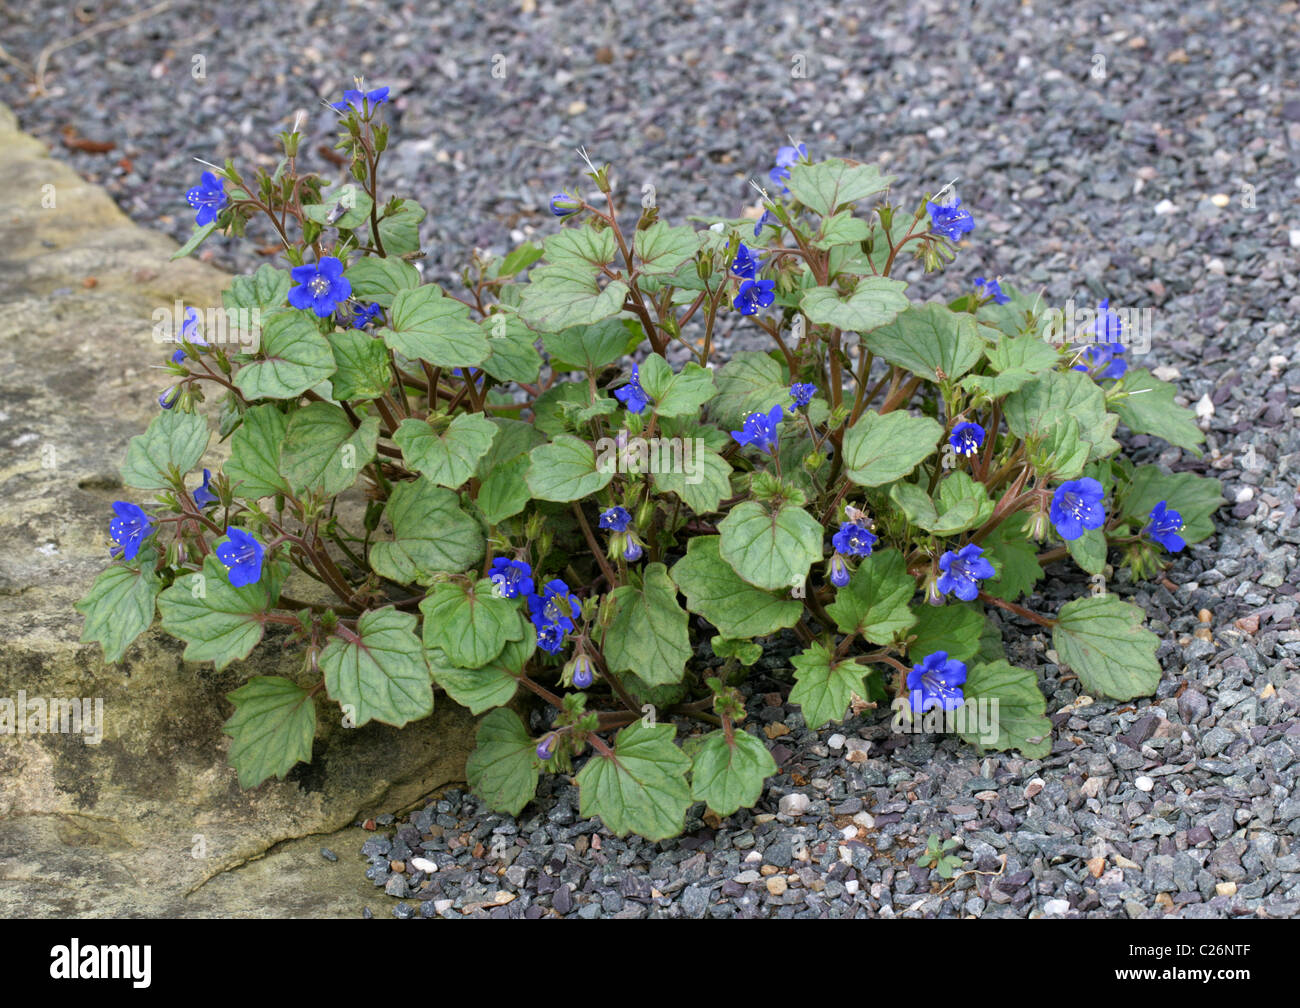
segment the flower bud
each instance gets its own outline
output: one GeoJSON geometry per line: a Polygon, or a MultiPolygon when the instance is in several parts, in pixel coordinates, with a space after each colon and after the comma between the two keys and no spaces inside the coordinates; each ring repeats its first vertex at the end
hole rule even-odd
{"type": "Polygon", "coordinates": [[[1024,533],[1035,541],[1042,542],[1047,533],[1049,524],[1049,517],[1044,511],[1038,510],[1031,515],[1024,525],[1024,533]]]}
{"type": "Polygon", "coordinates": [[[561,192],[554,195],[550,202],[550,210],[555,216],[563,218],[571,215],[581,210],[583,206],[582,200],[565,192],[561,192]]]}
{"type": "Polygon", "coordinates": [[[932,570],[926,579],[924,589],[927,604],[934,606],[941,606],[945,603],[943,593],[939,591],[937,583],[938,577],[936,572],[932,570]]]}
{"type": "Polygon", "coordinates": [[[829,566],[829,581],[837,588],[843,588],[849,583],[850,573],[842,557],[837,553],[831,559],[829,566]]]}
{"type": "Polygon", "coordinates": [[[544,738],[536,747],[536,754],[539,759],[543,761],[548,761],[554,756],[554,746],[557,736],[553,733],[544,738]]]}
{"type": "Polygon", "coordinates": [[[586,689],[590,687],[594,678],[594,669],[591,659],[584,654],[579,654],[571,662],[568,670],[574,687],[578,689],[586,689]]]}

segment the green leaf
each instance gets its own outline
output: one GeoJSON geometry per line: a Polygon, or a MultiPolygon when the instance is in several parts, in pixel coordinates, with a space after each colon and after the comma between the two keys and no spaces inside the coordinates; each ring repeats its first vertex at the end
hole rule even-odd
{"type": "Polygon", "coordinates": [[[343,275],[351,283],[353,296],[359,301],[379,303],[385,309],[391,308],[396,297],[400,292],[417,288],[420,284],[421,278],[418,270],[400,258],[394,257],[365,256],[354,263],[343,275]]]}
{"type": "Polygon", "coordinates": [[[1068,416],[1073,416],[1079,425],[1079,437],[1089,445],[1089,460],[1106,457],[1118,450],[1120,445],[1111,438],[1119,418],[1106,412],[1104,395],[1099,387],[1085,374],[1071,370],[1047,372],[1008,396],[1004,404],[1004,415],[1012,434],[1022,438],[1045,438],[1053,428],[1068,416]]]}
{"type": "Polygon", "coordinates": [[[114,663],[121,661],[129,645],[153,623],[156,600],[163,586],[152,568],[152,562],[146,563],[143,558],[138,569],[119,563],[112,564],[97,576],[90,589],[74,607],[86,618],[80,642],[100,642],[106,663],[114,663]]]}
{"type": "Polygon", "coordinates": [[[373,204],[371,196],[356,185],[350,183],[341,185],[321,195],[321,203],[303,206],[303,211],[305,216],[323,227],[329,226],[344,230],[353,230],[368,221],[373,204]],[[331,223],[329,217],[341,206],[344,212],[331,223]]]}
{"type": "Polygon", "coordinates": [[[498,429],[486,417],[475,413],[462,413],[455,416],[444,433],[440,435],[425,421],[409,418],[402,421],[394,435],[394,439],[408,464],[434,483],[453,489],[461,486],[474,474],[479,461],[489,449],[498,429]]]}
{"type": "Polygon", "coordinates": [[[534,634],[528,632],[524,639],[508,642],[498,656],[481,667],[473,668],[459,668],[441,650],[426,649],[425,655],[435,683],[457,702],[477,715],[488,709],[505,705],[512,699],[518,689],[518,679],[536,647],[534,634]]]}
{"type": "Polygon", "coordinates": [[[1171,444],[1187,449],[1198,456],[1202,454],[1198,446],[1204,442],[1204,435],[1197,425],[1191,411],[1176,404],[1174,400],[1176,389],[1172,384],[1156,379],[1144,367],[1127,370],[1107,396],[1111,408],[1133,433],[1154,435],[1171,444]]]}
{"type": "Polygon", "coordinates": [[[259,582],[236,588],[230,584],[227,570],[213,553],[204,558],[202,573],[184,573],[157,597],[163,631],[185,642],[184,660],[198,662],[213,661],[218,671],[233,661],[246,658],[263,636],[263,616],[275,605],[284,571],[277,565],[266,561],[259,582]]]}
{"type": "Polygon", "coordinates": [[[999,627],[992,618],[987,618],[979,639],[979,648],[975,656],[976,663],[990,663],[1006,660],[1006,655],[1002,640],[1001,632],[999,627]]]}
{"type": "Polygon", "coordinates": [[[500,381],[535,382],[542,366],[542,358],[536,347],[536,334],[529,330],[517,316],[503,312],[498,312],[478,322],[487,339],[490,353],[482,365],[483,370],[500,381]]]}
{"type": "Polygon", "coordinates": [[[426,216],[426,210],[413,200],[399,200],[396,212],[384,216],[379,222],[379,236],[383,245],[384,253],[388,256],[399,256],[420,251],[419,226],[426,216]]]}
{"type": "Polygon", "coordinates": [[[264,262],[253,275],[234,276],[228,289],[222,293],[223,306],[227,309],[234,309],[249,313],[255,310],[263,312],[283,307],[292,284],[290,271],[276,268],[264,262]]]}
{"type": "Polygon", "coordinates": [[[205,225],[195,226],[189,239],[170,256],[170,260],[174,261],[188,256],[212,234],[217,225],[216,220],[205,225]]]}
{"type": "Polygon", "coordinates": [[[248,410],[232,438],[231,457],[224,467],[224,472],[231,482],[237,495],[248,500],[254,500],[290,491],[288,484],[279,471],[281,451],[290,419],[274,405],[267,403],[248,410]]]}
{"type": "Polygon", "coordinates": [[[959,381],[960,387],[970,393],[985,395],[991,399],[999,399],[1021,388],[1036,377],[1032,372],[1016,367],[996,375],[986,375],[968,374],[959,381]]]}
{"type": "Polygon", "coordinates": [[[1023,516],[1014,516],[1004,521],[985,538],[982,544],[997,573],[997,578],[984,582],[984,589],[991,595],[1009,601],[1013,601],[1032,592],[1037,581],[1042,578],[1042,568],[1038,561],[1035,545],[1022,530],[1023,516]]]}
{"type": "Polygon", "coordinates": [[[335,361],[335,372],[331,378],[333,397],[339,401],[371,400],[381,397],[387,390],[392,379],[387,348],[382,341],[356,329],[334,331],[327,336],[335,361]]]}
{"type": "Polygon", "coordinates": [[[228,758],[238,774],[240,786],[244,788],[256,787],[272,776],[283,778],[297,763],[310,761],[317,714],[309,691],[280,676],[257,676],[227,696],[237,710],[223,726],[223,733],[232,737],[228,758]]]}
{"type": "Polygon", "coordinates": [[[346,413],[338,406],[325,402],[313,402],[297,411],[290,419],[281,451],[280,469],[294,491],[300,495],[309,491],[318,491],[329,497],[339,494],[354,484],[361,469],[375,458],[379,426],[378,418],[366,417],[358,429],[354,429],[346,413]]]}
{"type": "Polygon", "coordinates": [[[520,314],[528,326],[541,333],[551,333],[577,326],[593,325],[620,314],[629,291],[628,285],[622,281],[612,281],[602,289],[593,270],[583,267],[553,265],[535,267],[521,295],[520,314]]]}
{"type": "Polygon", "coordinates": [[[640,364],[639,377],[641,385],[653,401],[653,413],[663,417],[672,417],[688,415],[698,415],[702,406],[712,398],[715,392],[712,375],[710,371],[693,362],[686,363],[680,372],[674,373],[668,363],[659,355],[651,354],[640,364]]]}
{"type": "Polygon", "coordinates": [[[612,481],[614,470],[602,471],[596,465],[595,453],[590,445],[578,438],[561,434],[548,444],[539,445],[530,452],[530,464],[527,476],[527,484],[534,497],[547,501],[568,502],[587,497],[602,489],[612,481]]]}
{"type": "Polygon", "coordinates": [[[695,229],[688,226],[672,227],[662,221],[656,221],[647,228],[636,232],[634,240],[634,255],[640,260],[639,273],[651,276],[670,275],[695,256],[700,247],[702,239],[695,229]]]}
{"type": "Polygon", "coordinates": [[[910,305],[903,292],[907,283],[884,277],[871,276],[860,279],[856,288],[850,296],[842,299],[836,289],[831,287],[819,287],[808,289],[804,294],[800,308],[811,322],[830,325],[845,331],[866,333],[892,321],[910,305]]]}
{"type": "Polygon", "coordinates": [[[754,587],[742,580],[720,554],[720,536],[699,536],[689,539],[686,554],[672,568],[672,579],[686,597],[689,610],[703,617],[726,638],[745,639],[766,636],[796,623],[803,610],[803,603],[788,596],[775,595],[754,587]]]}
{"type": "Polygon", "coordinates": [[[732,639],[721,636],[714,636],[711,640],[711,647],[716,657],[724,659],[734,657],[745,667],[751,666],[762,657],[763,649],[761,645],[752,641],[732,639]]]}
{"type": "Polygon", "coordinates": [[[843,445],[845,471],[850,480],[860,486],[872,487],[884,485],[907,475],[921,462],[935,452],[937,443],[943,434],[943,428],[931,418],[913,416],[901,410],[882,415],[867,410],[846,432],[843,445]]]}
{"type": "Polygon", "coordinates": [[[593,324],[584,324],[554,332],[545,333],[542,337],[543,346],[551,358],[552,367],[558,371],[580,370],[594,373],[634,350],[644,336],[639,330],[632,332],[619,318],[608,318],[593,324]]]}
{"type": "Polygon", "coordinates": [[[823,557],[823,528],[806,510],[785,503],[774,511],[754,501],[744,501],[731,511],[719,524],[721,556],[743,580],[756,587],[768,590],[789,589],[803,585],[811,564],[823,557]]]}
{"type": "Polygon", "coordinates": [[[907,605],[916,591],[916,581],[907,571],[903,556],[898,550],[890,549],[875,553],[863,559],[845,587],[837,590],[835,600],[825,609],[843,633],[860,635],[873,643],[883,645],[891,643],[895,635],[912,628],[916,618],[907,605]]]}
{"type": "Polygon", "coordinates": [[[424,647],[442,651],[454,665],[464,668],[481,668],[499,656],[508,642],[524,640],[525,630],[518,600],[501,597],[494,593],[492,582],[485,578],[472,585],[460,581],[439,583],[433,586],[419,605],[423,617],[424,647]]]}
{"type": "MultiPolygon", "coordinates": [[[[1043,759],[1051,754],[1051,722],[1045,715],[1045,701],[1033,671],[1013,666],[1005,661],[977,664],[969,670],[963,692],[968,706],[974,701],[997,701],[996,723],[981,725],[970,723],[980,719],[972,718],[967,722],[967,729],[960,732],[962,738],[982,751],[986,749],[1005,751],[1017,749],[1028,759],[1043,759]],[[982,727],[997,734],[992,742],[981,731],[982,727]]],[[[991,713],[991,706],[983,708],[991,713]]]]}
{"type": "Polygon", "coordinates": [[[467,781],[474,792],[494,811],[517,815],[535,795],[540,775],[540,762],[535,754],[536,743],[529,735],[518,715],[513,710],[498,708],[487,714],[480,723],[477,736],[477,746],[466,763],[467,781]]]}
{"type": "Polygon", "coordinates": [[[725,430],[740,429],[746,414],[758,411],[768,413],[774,404],[780,402],[784,405],[789,399],[789,385],[779,364],[766,354],[749,351],[737,352],[718,372],[716,378],[717,394],[708,405],[709,413],[718,425],[725,430]]]}
{"type": "Polygon", "coordinates": [[[1067,550],[1078,566],[1087,573],[1096,575],[1103,572],[1106,564],[1107,550],[1107,541],[1104,533],[1101,529],[1085,530],[1079,538],[1065,543],[1067,550]]]}
{"type": "Polygon", "coordinates": [[[681,833],[692,796],[686,780],[692,762],[674,742],[676,729],[670,724],[661,723],[650,725],[637,721],[621,730],[617,735],[612,757],[597,753],[587,763],[576,777],[580,790],[579,816],[586,818],[599,815],[606,827],[618,837],[634,832],[649,840],[662,840],[681,833]]]}
{"type": "Polygon", "coordinates": [[[393,350],[411,360],[421,359],[437,367],[460,368],[480,365],[489,355],[490,349],[487,340],[479,326],[469,318],[467,305],[445,295],[436,284],[427,284],[411,290],[403,290],[396,295],[389,315],[391,327],[379,329],[378,334],[393,350]]]}
{"type": "Polygon", "coordinates": [[[939,535],[949,536],[981,526],[992,515],[994,504],[983,485],[958,469],[942,479],[937,488],[937,496],[933,498],[926,490],[916,484],[898,483],[891,488],[890,495],[913,524],[939,535]]]}
{"type": "Polygon", "coordinates": [[[182,478],[197,465],[207,446],[210,434],[205,418],[198,414],[173,410],[160,412],[150,423],[145,433],[131,439],[121,472],[123,484],[148,491],[175,487],[171,474],[173,470],[182,478]]]}
{"type": "Polygon", "coordinates": [[[530,464],[527,455],[521,455],[499,466],[481,483],[475,502],[488,525],[495,525],[523,511],[532,497],[526,479],[530,464]]]}
{"type": "Polygon", "coordinates": [[[1154,694],[1161,677],[1161,669],[1154,657],[1159,638],[1142,627],[1143,611],[1112,594],[1072,600],[1061,609],[1053,634],[1053,642],[1060,658],[1077,674],[1082,685],[1089,693],[1124,700],[1154,694]]]}
{"type": "Polygon", "coordinates": [[[735,728],[729,744],[725,731],[719,730],[708,733],[692,761],[692,796],[695,801],[704,801],[717,816],[729,816],[742,807],[753,807],[761,796],[766,778],[776,773],[778,768],[772,756],[761,740],[743,730],[735,728]]]}
{"type": "Polygon", "coordinates": [[[822,217],[830,217],[837,208],[883,192],[895,181],[895,176],[884,176],[875,165],[855,164],[842,159],[829,159],[813,165],[798,163],[791,166],[788,187],[796,199],[822,217]]]}
{"type": "Polygon", "coordinates": [[[1015,371],[1037,373],[1055,369],[1061,356],[1054,346],[1035,335],[1013,337],[999,332],[996,341],[985,350],[987,358],[994,371],[1004,374],[1015,371]]]}
{"type": "Polygon", "coordinates": [[[650,563],[645,567],[642,587],[622,586],[610,594],[609,600],[613,607],[613,615],[604,639],[603,654],[612,672],[630,670],[650,686],[667,685],[682,681],[687,661],[693,656],[688,631],[688,618],[677,602],[677,590],[662,563],[650,563]]]}
{"type": "Polygon", "coordinates": [[[652,481],[656,491],[663,493],[676,493],[696,515],[717,511],[723,499],[731,496],[731,466],[717,452],[703,444],[702,439],[682,438],[681,466],[669,467],[671,471],[653,473],[652,481]]]}
{"type": "Polygon", "coordinates": [[[1031,447],[1030,456],[1037,464],[1034,469],[1040,476],[1062,480],[1074,479],[1082,474],[1092,446],[1080,437],[1079,421],[1073,416],[1065,416],[1062,421],[1049,429],[1041,440],[1031,447]]]}
{"type": "Polygon", "coordinates": [[[790,694],[789,700],[801,706],[806,726],[815,731],[829,721],[842,721],[853,694],[862,695],[865,691],[863,679],[866,671],[862,665],[850,660],[832,664],[830,653],[822,643],[814,643],[804,652],[791,658],[797,681],[790,694]]]}
{"type": "Polygon", "coordinates": [[[850,210],[844,210],[823,221],[819,237],[812,243],[814,247],[823,250],[839,245],[860,243],[871,236],[872,230],[865,220],[855,217],[850,210]]]}
{"type": "Polygon", "coordinates": [[[263,327],[263,337],[259,361],[240,367],[233,380],[245,399],[295,399],[330,377],[334,373],[335,363],[330,344],[320,332],[312,314],[296,310],[286,310],[271,317],[263,327]]]}
{"type": "Polygon", "coordinates": [[[923,605],[917,608],[915,625],[912,629],[916,639],[908,646],[908,657],[914,664],[919,663],[927,656],[938,651],[945,651],[952,660],[969,661],[979,650],[980,637],[985,625],[985,617],[981,606],[976,603],[959,603],[940,606],[923,605]]]}
{"type": "Polygon", "coordinates": [[[1213,514],[1224,502],[1221,484],[1217,479],[1199,476],[1191,472],[1170,473],[1155,465],[1143,465],[1137,467],[1118,496],[1120,516],[1141,528],[1147,524],[1152,509],[1162,500],[1167,501],[1167,508],[1178,512],[1184,521],[1184,529],[1180,534],[1188,544],[1202,541],[1214,533],[1213,514]]]}
{"type": "Polygon", "coordinates": [[[433,696],[429,670],[423,658],[420,642],[415,634],[416,616],[388,607],[363,613],[358,619],[355,639],[333,639],[320,654],[319,661],[329,696],[341,705],[358,727],[374,720],[399,727],[429,715],[433,709],[433,696]]]}
{"type": "Polygon", "coordinates": [[[415,581],[428,584],[438,572],[463,572],[483,557],[484,539],[476,521],[460,509],[459,498],[452,491],[437,487],[425,477],[395,485],[384,512],[393,529],[394,540],[372,543],[369,560],[376,573],[402,585],[415,581]]]}
{"type": "Polygon", "coordinates": [[[864,334],[862,338],[863,345],[878,356],[932,382],[940,382],[940,372],[950,380],[955,380],[970,371],[982,358],[985,346],[973,316],[965,313],[956,313],[941,304],[929,304],[908,307],[892,321],[864,334]]]}
{"type": "Polygon", "coordinates": [[[525,241],[505,256],[497,272],[498,277],[514,276],[527,269],[544,256],[544,248],[532,242],[525,241]]]}

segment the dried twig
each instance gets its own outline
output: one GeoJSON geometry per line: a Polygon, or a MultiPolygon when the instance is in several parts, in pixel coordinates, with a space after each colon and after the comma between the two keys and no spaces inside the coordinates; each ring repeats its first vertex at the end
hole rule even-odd
{"type": "Polygon", "coordinates": [[[36,66],[33,74],[36,92],[45,95],[44,78],[49,58],[55,53],[98,35],[148,18],[164,11],[171,7],[171,0],[163,1],[145,10],[95,25],[69,38],[52,43],[44,47],[38,55],[36,66]]]}

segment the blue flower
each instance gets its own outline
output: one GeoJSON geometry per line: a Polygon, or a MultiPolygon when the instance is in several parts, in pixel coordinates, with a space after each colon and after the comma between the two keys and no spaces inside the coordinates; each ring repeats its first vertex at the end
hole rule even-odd
{"type": "Polygon", "coordinates": [[[769,224],[775,224],[779,223],[778,219],[769,211],[765,210],[756,223],[754,229],[753,234],[756,239],[759,238],[763,227],[769,224]]]}
{"type": "Polygon", "coordinates": [[[838,555],[867,557],[871,555],[873,547],[877,541],[877,537],[863,526],[850,522],[841,523],[839,531],[832,537],[832,544],[838,555]]]}
{"type": "Polygon", "coordinates": [[[331,256],[324,256],[316,263],[296,267],[291,270],[291,277],[297,285],[288,292],[288,301],[294,307],[301,310],[312,310],[318,317],[325,318],[332,314],[340,303],[345,301],[352,295],[351,283],[343,276],[344,268],[340,260],[331,256]]]}
{"type": "Polygon", "coordinates": [[[643,548],[641,543],[634,537],[629,537],[627,545],[624,551],[624,559],[629,562],[635,562],[641,558],[643,554],[643,548]]]}
{"type": "Polygon", "coordinates": [[[540,631],[542,625],[552,625],[561,629],[561,636],[573,630],[575,625],[572,617],[580,615],[581,603],[572,596],[564,582],[558,579],[554,579],[544,584],[542,594],[531,594],[528,599],[531,618],[540,631]]]}
{"type": "Polygon", "coordinates": [[[954,428],[949,439],[949,443],[957,454],[967,457],[973,456],[982,448],[985,438],[985,431],[979,424],[968,422],[958,423],[954,428]]]}
{"type": "Polygon", "coordinates": [[[1005,304],[1010,301],[1010,296],[1003,293],[998,280],[986,280],[982,277],[976,277],[973,284],[981,290],[981,297],[991,298],[994,303],[1005,304]]]}
{"type": "Polygon", "coordinates": [[[553,733],[546,736],[536,747],[535,751],[538,758],[544,762],[550,760],[554,754],[554,746],[557,736],[553,733]]]}
{"type": "Polygon", "coordinates": [[[590,658],[584,654],[580,654],[575,659],[572,672],[572,683],[576,689],[586,689],[591,686],[594,676],[593,666],[590,658]]]}
{"type": "Polygon", "coordinates": [[[921,713],[936,706],[945,711],[954,710],[964,704],[964,693],[962,687],[967,678],[967,667],[962,661],[949,659],[946,651],[937,651],[925,657],[921,664],[914,665],[907,677],[906,684],[910,692],[911,711],[921,713]]]}
{"type": "Polygon", "coordinates": [[[650,400],[639,382],[639,365],[633,365],[631,381],[613,392],[615,396],[632,413],[639,414],[650,404],[650,400]]]}
{"type": "Polygon", "coordinates": [[[201,509],[206,507],[218,501],[217,496],[211,492],[209,488],[211,479],[211,471],[205,468],[203,471],[203,479],[200,487],[195,490],[193,494],[193,498],[197,507],[201,509]]]}
{"type": "Polygon", "coordinates": [[[773,183],[782,185],[782,193],[788,195],[790,191],[784,182],[790,178],[789,167],[807,156],[807,149],[805,144],[801,143],[796,146],[783,146],[778,150],[775,160],[775,166],[769,171],[769,177],[773,183]]]}
{"type": "Polygon", "coordinates": [[[566,631],[561,626],[534,619],[537,646],[548,653],[555,654],[562,650],[566,631]]]}
{"type": "Polygon", "coordinates": [[[115,517],[110,522],[111,556],[123,555],[126,560],[134,560],[144,540],[153,533],[153,520],[138,506],[129,502],[115,501],[112,506],[115,517]]]}
{"type": "Polygon", "coordinates": [[[774,300],[774,280],[754,280],[746,279],[741,283],[738,294],[733,301],[733,307],[743,315],[750,316],[756,314],[758,309],[770,306],[774,300]]]}
{"type": "Polygon", "coordinates": [[[569,216],[581,210],[583,206],[582,200],[565,192],[559,192],[552,197],[549,204],[551,212],[556,216],[561,218],[569,216]]]}
{"type": "Polygon", "coordinates": [[[1070,541],[1080,538],[1084,531],[1101,528],[1105,524],[1104,491],[1099,481],[1089,477],[1065,482],[1055,491],[1049,512],[1050,520],[1063,539],[1070,541]]]}
{"type": "Polygon", "coordinates": [[[242,587],[259,582],[261,574],[265,549],[251,534],[240,528],[230,527],[226,530],[229,541],[215,547],[216,557],[228,568],[230,584],[235,587],[242,587]]]}
{"type": "Polygon", "coordinates": [[[531,595],[534,589],[531,565],[519,560],[512,560],[505,557],[498,557],[493,560],[489,575],[494,591],[499,597],[510,599],[523,595],[531,595]]]}
{"type": "Polygon", "coordinates": [[[345,89],[342,101],[331,103],[333,109],[340,112],[346,111],[348,106],[361,107],[363,102],[367,102],[372,110],[387,101],[390,89],[386,87],[383,87],[364,92],[354,89],[345,89]]]}
{"type": "MultiPolygon", "coordinates": [[[[188,343],[197,350],[207,349],[210,345],[200,337],[198,330],[200,321],[200,316],[196,309],[191,307],[187,309],[180,333],[180,340],[188,343]]],[[[172,354],[171,361],[178,364],[182,362],[187,355],[186,351],[183,347],[172,354]]]]}
{"type": "Polygon", "coordinates": [[[972,216],[968,211],[961,209],[961,200],[955,197],[951,203],[940,205],[927,200],[926,205],[932,220],[931,232],[954,242],[959,241],[962,235],[970,232],[975,226],[972,216]]]}
{"type": "Polygon", "coordinates": [[[736,275],[742,278],[751,280],[755,279],[756,273],[760,267],[760,262],[748,248],[742,243],[739,247],[735,258],[731,265],[731,271],[736,275]]]}
{"type": "Polygon", "coordinates": [[[947,550],[938,561],[942,573],[937,582],[938,591],[945,594],[951,592],[963,601],[972,601],[978,596],[979,588],[978,581],[995,577],[997,573],[990,561],[982,556],[982,548],[972,543],[955,552],[947,550]]]}
{"type": "Polygon", "coordinates": [[[790,388],[790,394],[794,401],[794,409],[807,407],[816,391],[816,386],[811,383],[801,383],[795,382],[790,388]]]}
{"type": "Polygon", "coordinates": [[[631,519],[630,513],[624,508],[620,506],[616,506],[603,511],[599,520],[599,528],[619,533],[626,532],[631,519]]]}
{"type": "Polygon", "coordinates": [[[831,557],[829,580],[836,588],[841,588],[847,585],[850,580],[850,573],[843,559],[838,552],[831,557]]]}
{"type": "Polygon", "coordinates": [[[1178,511],[1167,510],[1166,501],[1161,500],[1151,511],[1148,525],[1144,531],[1147,536],[1170,552],[1179,552],[1185,548],[1186,542],[1179,533],[1184,529],[1184,523],[1181,515],[1178,511]]]}
{"type": "Polygon", "coordinates": [[[158,396],[158,402],[161,408],[166,410],[174,407],[179,397],[181,389],[179,385],[174,385],[165,390],[158,396]]]}
{"type": "Polygon", "coordinates": [[[382,310],[382,306],[377,303],[371,303],[367,305],[357,305],[352,309],[351,328],[359,330],[363,330],[375,320],[382,310]]]}
{"type": "Polygon", "coordinates": [[[731,431],[732,436],[741,446],[753,446],[770,453],[774,453],[777,445],[777,426],[784,417],[784,408],[778,403],[767,415],[757,412],[751,413],[744,418],[741,431],[731,431]]]}
{"type": "Polygon", "coordinates": [[[196,224],[203,226],[216,222],[219,210],[227,204],[228,198],[221,181],[210,172],[203,172],[200,184],[187,191],[186,198],[191,207],[197,209],[196,224]]]}
{"type": "Polygon", "coordinates": [[[1116,379],[1122,377],[1128,368],[1127,360],[1123,357],[1124,347],[1122,341],[1123,325],[1122,318],[1109,308],[1108,298],[1098,304],[1098,318],[1093,327],[1093,332],[1097,339],[1085,348],[1082,355],[1083,363],[1074,366],[1074,370],[1095,373],[1097,378],[1116,379]]]}

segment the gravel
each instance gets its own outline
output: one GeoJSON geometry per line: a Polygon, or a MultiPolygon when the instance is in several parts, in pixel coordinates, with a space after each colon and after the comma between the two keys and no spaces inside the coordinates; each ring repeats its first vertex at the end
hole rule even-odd
{"type": "MultiPolygon", "coordinates": [[[[551,777],[516,821],[455,790],[401,821],[381,816],[364,849],[380,912],[400,917],[1291,916],[1300,912],[1300,719],[1296,471],[1300,471],[1297,234],[1300,229],[1300,24],[1296,2],[1253,6],[1205,0],[1030,7],[889,0],[863,20],[854,7],[678,2],[660,6],[533,1],[463,5],[186,4],[52,54],[45,97],[30,94],[24,72],[0,62],[0,78],[22,124],[113,195],[132,218],[184,239],[193,224],[182,197],[207,160],[265,164],[272,136],[304,111],[310,152],[329,141],[331,115],[319,102],[339,96],[353,66],[394,90],[390,186],[431,208],[423,232],[426,277],[452,283],[472,246],[501,251],[556,227],[545,206],[552,191],[581,185],[577,146],[614,163],[616,188],[634,206],[649,181],[665,215],[741,213],[788,134],[819,156],[841,154],[879,162],[896,175],[904,204],[953,180],[978,223],[950,277],[909,275],[915,297],[948,296],[977,273],[1044,290],[1047,299],[1152,308],[1156,331],[1144,364],[1176,383],[1208,433],[1201,459],[1138,435],[1125,438],[1136,460],[1219,476],[1227,494],[1215,537],[1177,556],[1163,581],[1108,586],[1148,612],[1166,674],[1154,699],[1084,704],[1038,628],[1014,621],[1005,628],[1010,658],[1039,669],[1056,731],[1048,759],[977,753],[949,737],[896,737],[876,711],[814,733],[782,698],[790,685],[775,651],[750,687],[751,726],[784,724],[790,732],[769,743],[781,767],[756,810],[709,823],[694,809],[683,838],[661,843],[616,838],[579,816],[572,782],[551,777]],[[948,883],[916,865],[929,833],[958,838],[963,874],[948,883]],[[397,844],[439,865],[435,873],[392,869],[397,844]],[[63,129],[116,147],[99,154],[62,148],[63,129]],[[194,54],[204,57],[206,79],[191,77],[194,54]]],[[[84,27],[71,5],[9,2],[0,45],[21,61],[84,27]]],[[[1086,575],[1060,565],[1028,604],[1047,613],[1088,590],[1086,575]]],[[[231,270],[257,265],[256,241],[211,242],[203,255],[231,270]]]]}

